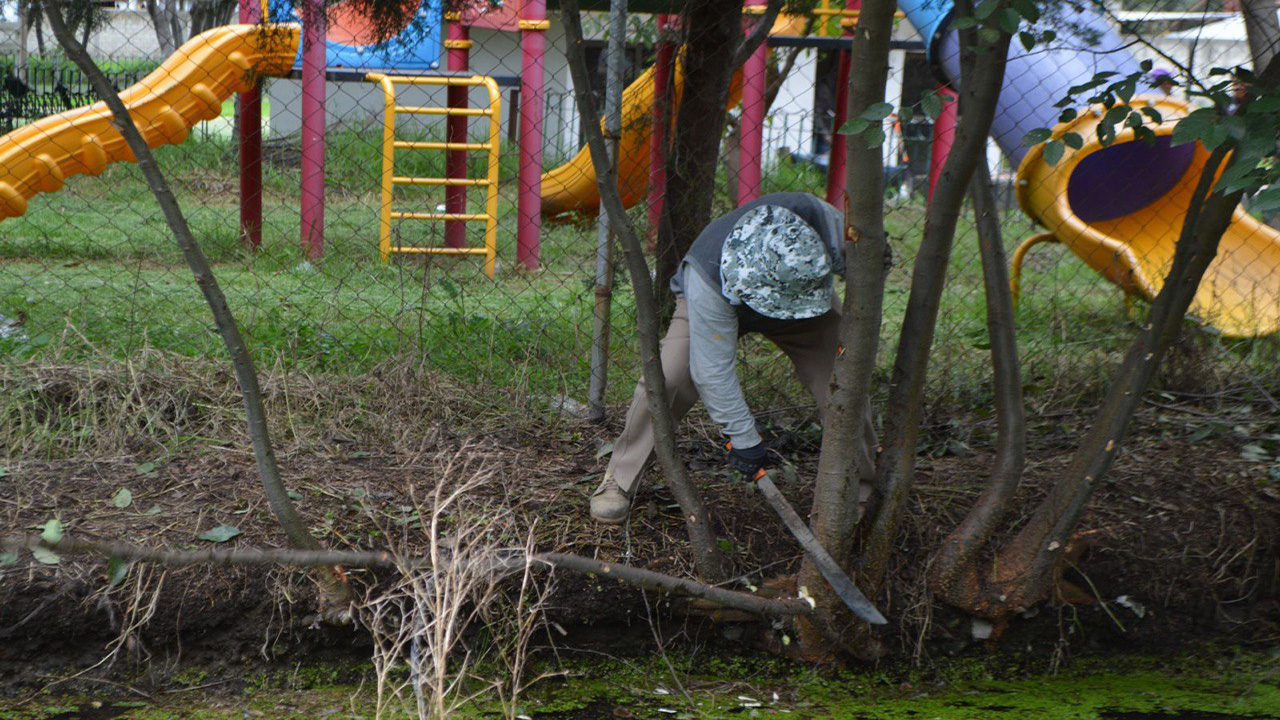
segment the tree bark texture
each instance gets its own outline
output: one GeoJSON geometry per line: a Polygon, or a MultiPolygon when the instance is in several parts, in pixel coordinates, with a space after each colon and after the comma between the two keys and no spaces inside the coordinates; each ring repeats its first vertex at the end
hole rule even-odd
{"type": "Polygon", "coordinates": [[[1026,429],[1021,373],[1016,340],[1016,325],[1006,260],[990,174],[985,162],[979,162],[974,172],[970,192],[975,212],[986,301],[987,325],[990,344],[997,425],[996,454],[989,479],[982,493],[960,525],[947,536],[934,559],[929,583],[937,596],[945,602],[962,607],[970,605],[976,591],[974,582],[957,583],[957,577],[977,578],[977,558],[1007,513],[1008,506],[1020,482],[1025,461],[1026,429]]]}
{"type": "Polygon", "coordinates": [[[102,72],[68,30],[62,18],[63,0],[51,0],[44,9],[52,30],[68,56],[88,77],[96,92],[112,112],[117,127],[125,138],[145,177],[212,313],[218,330],[229,353],[235,374],[241,389],[250,435],[261,480],[270,505],[289,541],[295,548],[317,551],[321,546],[308,530],[290,500],[280,475],[269,434],[255,367],[224,295],[203,252],[194,238],[179,206],[149,147],[138,131],[130,114],[102,72]]]}
{"type": "Polygon", "coordinates": [[[1275,55],[1280,44],[1280,19],[1277,15],[1277,0],[1240,0],[1242,13],[1254,69],[1258,70],[1267,67],[1275,55]]]}
{"type": "Polygon", "coordinates": [[[627,214],[618,191],[615,168],[610,161],[591,93],[588,71],[586,66],[581,21],[576,0],[562,0],[561,12],[566,31],[567,57],[574,82],[575,98],[590,151],[603,204],[623,251],[636,297],[637,326],[646,392],[654,424],[655,450],[660,465],[683,512],[696,567],[704,578],[717,581],[725,578],[727,564],[716,542],[709,517],[700,495],[687,476],[675,445],[675,423],[671,412],[660,360],[658,309],[640,236],[627,214]]]}
{"type": "MultiPolygon", "coordinates": [[[[847,180],[844,200],[846,276],[840,331],[841,349],[834,363],[831,392],[824,418],[824,429],[819,465],[815,483],[811,525],[817,539],[843,568],[850,572],[854,532],[858,519],[860,478],[859,463],[869,466],[875,450],[863,434],[865,410],[869,405],[877,354],[889,253],[884,223],[883,162],[880,146],[870,146],[858,136],[847,142],[847,180]]],[[[884,101],[895,0],[863,0],[851,51],[857,72],[850,74],[848,110],[852,118],[874,104],[884,101]]],[[[843,639],[827,637],[833,628],[847,628],[853,619],[822,577],[817,567],[806,558],[798,580],[814,598],[820,623],[798,622],[798,638],[803,651],[813,654],[832,640],[844,645],[843,639]]]]}
{"type": "Polygon", "coordinates": [[[726,118],[726,104],[737,51],[742,40],[742,0],[689,0],[682,16],[685,39],[682,54],[684,85],[667,166],[667,189],[657,242],[657,273],[654,281],[661,319],[669,318],[674,308],[674,298],[669,289],[669,283],[684,256],[702,229],[710,222],[721,140],[726,118]]]}
{"type": "Polygon", "coordinates": [[[1211,189],[1229,151],[1221,146],[1210,156],[1193,195],[1170,270],[1142,328],[1116,374],[1104,402],[1066,470],[1026,524],[1000,553],[994,566],[990,593],[971,606],[970,611],[1001,620],[1046,598],[1051,588],[1053,573],[1087,505],[1087,501],[1115,458],[1128,426],[1169,345],[1176,338],[1202,278],[1239,203],[1242,192],[1223,194],[1211,189]]]}
{"type": "MultiPolygon", "coordinates": [[[[970,30],[961,32],[962,60],[962,85],[959,91],[960,114],[954,144],[937,183],[927,211],[922,241],[914,264],[912,283],[892,374],[885,424],[884,448],[877,469],[877,485],[881,497],[862,547],[866,583],[873,591],[879,588],[887,571],[891,548],[914,481],[915,459],[929,359],[954,236],[963,200],[975,167],[985,160],[986,141],[1004,76],[1010,35],[1001,31],[996,42],[976,48],[978,34],[970,30]]],[[[956,5],[957,16],[972,14],[972,3],[962,2],[956,5]]]]}

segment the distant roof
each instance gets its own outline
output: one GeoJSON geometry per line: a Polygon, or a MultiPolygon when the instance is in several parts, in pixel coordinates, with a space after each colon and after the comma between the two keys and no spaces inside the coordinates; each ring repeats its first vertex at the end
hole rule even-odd
{"type": "Polygon", "coordinates": [[[1119,22],[1165,22],[1176,21],[1201,22],[1239,17],[1239,13],[1229,12],[1187,12],[1165,11],[1131,10],[1123,10],[1111,13],[1119,22]]]}

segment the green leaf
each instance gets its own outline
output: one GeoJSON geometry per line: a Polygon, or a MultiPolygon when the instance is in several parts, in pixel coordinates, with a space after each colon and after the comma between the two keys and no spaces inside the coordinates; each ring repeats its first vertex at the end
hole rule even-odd
{"type": "Polygon", "coordinates": [[[1044,160],[1051,166],[1056,165],[1061,159],[1065,150],[1063,143],[1057,140],[1045,143],[1043,154],[1044,160]]]}
{"type": "Polygon", "coordinates": [[[1056,40],[1056,32],[1052,30],[1045,30],[1040,35],[1040,41],[1042,45],[1047,45],[1056,40]]]}
{"type": "Polygon", "coordinates": [[[137,475],[149,475],[154,473],[157,469],[157,464],[154,462],[145,462],[138,465],[135,470],[137,475]]]}
{"type": "Polygon", "coordinates": [[[1141,112],[1150,119],[1152,123],[1159,124],[1163,122],[1162,114],[1154,107],[1145,106],[1139,109],[1141,112]]]}
{"type": "Polygon", "coordinates": [[[1113,126],[1120,123],[1127,117],[1130,111],[1127,105],[1118,105],[1109,109],[1102,119],[1103,123],[1113,126]]]}
{"type": "Polygon", "coordinates": [[[1000,4],[1000,0],[982,0],[975,8],[974,15],[979,19],[984,20],[991,16],[1000,4]]]}
{"type": "Polygon", "coordinates": [[[884,102],[879,102],[873,104],[864,110],[859,116],[871,123],[882,121],[891,115],[893,111],[893,107],[890,103],[884,102]]]}
{"type": "Polygon", "coordinates": [[[1059,138],[1065,146],[1078,150],[1083,146],[1083,138],[1080,134],[1073,132],[1065,133],[1059,138]]]}
{"type": "Polygon", "coordinates": [[[978,26],[978,20],[970,16],[963,16],[954,19],[950,24],[951,29],[958,30],[962,30],[972,28],[978,26]]]}
{"type": "Polygon", "coordinates": [[[112,498],[112,503],[114,507],[123,509],[129,507],[133,501],[132,492],[127,488],[120,488],[114,495],[112,498]]]}
{"type": "Polygon", "coordinates": [[[233,526],[226,525],[222,525],[198,535],[198,539],[219,543],[227,541],[242,534],[242,531],[233,526]]]}
{"type": "Polygon", "coordinates": [[[979,30],[979,37],[982,42],[989,45],[994,45],[1000,38],[1000,31],[994,28],[988,27],[984,27],[979,30]]]}
{"type": "Polygon", "coordinates": [[[1270,113],[1280,111],[1280,95],[1276,94],[1265,94],[1255,99],[1249,104],[1248,108],[1249,114],[1258,113],[1270,113]]]}
{"type": "Polygon", "coordinates": [[[114,587],[120,584],[128,574],[131,564],[130,562],[116,557],[111,557],[108,561],[107,571],[108,587],[114,587]]]}
{"type": "Polygon", "coordinates": [[[18,561],[19,557],[16,552],[9,552],[0,552],[0,567],[5,567],[15,565],[18,561]]]}
{"type": "Polygon", "coordinates": [[[304,496],[299,492],[295,490],[289,489],[286,493],[287,497],[292,500],[297,501],[302,500],[304,496]]]}
{"type": "Polygon", "coordinates": [[[163,510],[161,506],[157,504],[154,504],[141,514],[148,517],[153,516],[160,514],[163,510]]]}
{"type": "Polygon", "coordinates": [[[868,121],[860,117],[854,117],[849,119],[837,130],[837,134],[848,135],[858,135],[865,131],[870,125],[868,121]]]}
{"type": "Polygon", "coordinates": [[[36,547],[32,549],[32,556],[40,563],[48,565],[56,565],[60,563],[60,556],[56,553],[44,547],[36,547]]]}
{"type": "Polygon", "coordinates": [[[904,106],[899,111],[899,121],[902,123],[908,123],[914,118],[914,111],[912,107],[908,106],[904,106]]]}
{"type": "Polygon", "coordinates": [[[1108,146],[1114,141],[1115,137],[1114,127],[1110,124],[1104,122],[1099,124],[1096,129],[1097,136],[1100,142],[1104,146],[1108,146]]]}
{"type": "Polygon", "coordinates": [[[1059,116],[1058,121],[1060,123],[1064,123],[1074,121],[1078,116],[1078,112],[1073,108],[1065,108],[1059,116]]]}
{"type": "Polygon", "coordinates": [[[597,460],[602,458],[611,454],[614,448],[613,442],[606,442],[596,451],[595,457],[597,460]]]}
{"type": "Polygon", "coordinates": [[[926,116],[931,120],[936,120],[941,113],[943,108],[943,98],[937,93],[933,91],[929,91],[922,94],[920,100],[921,107],[926,116]]]}
{"type": "Polygon", "coordinates": [[[47,521],[42,527],[41,537],[46,543],[56,544],[63,538],[64,528],[61,522],[57,518],[47,521]]]}
{"type": "Polygon", "coordinates": [[[885,142],[886,134],[882,126],[876,125],[865,131],[864,135],[868,148],[881,146],[885,142]]]}
{"type": "Polygon", "coordinates": [[[1276,185],[1259,192],[1253,199],[1249,209],[1259,213],[1268,213],[1280,209],[1280,185],[1276,185]]]}
{"type": "Polygon", "coordinates": [[[1019,13],[1015,10],[1011,8],[1006,8],[1000,12],[998,19],[998,23],[1001,29],[1011,35],[1017,31],[1022,19],[1019,13]]]}
{"type": "Polygon", "coordinates": [[[1030,23],[1034,23],[1038,21],[1040,17],[1040,12],[1033,0],[1012,0],[1011,5],[1014,10],[1020,14],[1023,19],[1030,23]]]}
{"type": "Polygon", "coordinates": [[[1203,108],[1195,111],[1178,121],[1172,133],[1171,142],[1173,146],[1177,146],[1194,142],[1203,138],[1213,125],[1218,116],[1214,110],[1207,108],[1203,108]]]}
{"type": "Polygon", "coordinates": [[[1025,31],[1017,33],[1020,42],[1026,50],[1030,50],[1035,46],[1036,38],[1034,34],[1030,32],[1025,31]]]}
{"type": "Polygon", "coordinates": [[[1052,131],[1047,128],[1034,128],[1026,133],[1021,141],[1024,146],[1033,146],[1046,141],[1052,136],[1052,131]]]}

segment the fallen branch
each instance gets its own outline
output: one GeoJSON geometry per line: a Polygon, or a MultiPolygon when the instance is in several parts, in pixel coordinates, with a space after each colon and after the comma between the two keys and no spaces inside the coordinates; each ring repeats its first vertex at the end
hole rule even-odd
{"type": "MultiPolygon", "coordinates": [[[[13,536],[0,541],[0,550],[10,553],[39,548],[63,554],[90,554],[132,561],[153,562],[173,567],[203,564],[252,566],[275,565],[302,567],[325,567],[339,565],[351,568],[386,568],[402,570],[430,570],[433,563],[427,558],[404,557],[385,551],[313,551],[282,549],[231,549],[211,548],[206,550],[182,551],[76,538],[65,536],[55,542],[36,536],[13,536]]],[[[528,554],[519,551],[494,554],[491,571],[501,575],[521,569],[528,563],[578,573],[613,579],[637,587],[670,595],[698,598],[726,607],[762,616],[782,618],[810,614],[812,606],[802,599],[769,599],[747,593],[717,587],[644,569],[557,552],[528,554]]]]}

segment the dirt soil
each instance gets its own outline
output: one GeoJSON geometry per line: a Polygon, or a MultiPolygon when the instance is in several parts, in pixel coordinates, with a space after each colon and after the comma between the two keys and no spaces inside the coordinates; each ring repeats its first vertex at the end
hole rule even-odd
{"type": "MultiPolygon", "coordinates": [[[[1000,647],[1077,652],[1166,649],[1205,638],[1260,644],[1280,639],[1276,560],[1280,553],[1280,505],[1275,418],[1236,404],[1164,400],[1143,410],[1117,463],[1095,495],[1080,530],[1085,547],[1057,603],[1033,611],[1012,626],[1000,647]]],[[[638,495],[630,525],[611,529],[587,521],[587,500],[606,462],[599,452],[619,428],[533,415],[519,422],[462,425],[441,416],[403,427],[395,441],[363,441],[330,427],[285,435],[281,466],[301,512],[321,541],[334,548],[421,550],[424,538],[413,514],[436,485],[484,470],[489,480],[468,495],[474,507],[509,508],[514,527],[535,527],[539,547],[626,562],[678,575],[691,574],[681,518],[670,492],[652,482],[638,495]]],[[[194,660],[212,666],[368,647],[362,632],[318,624],[313,583],[301,571],[260,568],[135,566],[123,581],[110,588],[105,560],[67,556],[50,565],[24,554],[16,565],[0,568],[0,679],[10,689],[71,668],[87,668],[118,649],[111,662],[152,660],[151,666],[194,660]]],[[[247,443],[225,438],[200,438],[162,452],[144,442],[129,442],[112,454],[75,452],[59,459],[11,458],[0,483],[0,525],[5,535],[30,532],[55,517],[74,535],[177,548],[209,547],[199,535],[224,525],[240,531],[224,547],[282,547],[286,543],[266,504],[247,443]]],[[[891,587],[880,607],[893,620],[888,647],[900,658],[943,656],[974,647],[969,619],[932,602],[923,585],[929,554],[977,495],[990,467],[993,421],[969,417],[933,417],[927,429],[909,523],[901,532],[891,587]]],[[[732,479],[704,425],[686,426],[684,451],[738,569],[753,582],[795,571],[800,553],[762,497],[732,479]]],[[[547,615],[568,644],[619,646],[650,641],[648,617],[682,613],[678,604],[649,605],[640,592],[592,579],[561,576],[547,615]]],[[[1065,466],[1088,418],[1081,413],[1033,412],[1027,477],[1017,507],[1026,515],[1065,466]]],[[[809,425],[785,436],[799,479],[813,476],[817,430],[809,425]]],[[[760,634],[691,619],[688,632],[751,646],[760,634]]],[[[810,507],[810,483],[796,479],[782,488],[798,509],[810,507]]],[[[378,583],[371,573],[354,573],[361,588],[378,583]]]]}

